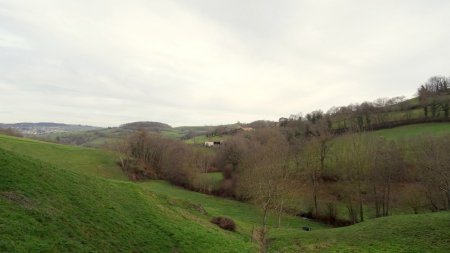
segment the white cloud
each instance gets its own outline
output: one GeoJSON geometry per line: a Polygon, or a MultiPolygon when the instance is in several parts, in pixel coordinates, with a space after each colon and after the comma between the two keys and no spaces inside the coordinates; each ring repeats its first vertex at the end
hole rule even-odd
{"type": "Polygon", "coordinates": [[[9,32],[0,30],[0,48],[6,48],[15,49],[26,50],[30,49],[30,45],[22,38],[15,35],[9,32]]]}
{"type": "Polygon", "coordinates": [[[306,112],[383,96],[412,95],[416,87],[431,75],[448,73],[450,49],[450,17],[447,12],[450,5],[447,1],[247,1],[217,1],[201,0],[155,1],[133,0],[128,1],[0,0],[0,121],[52,121],[109,126],[137,120],[155,120],[177,125],[215,124],[262,119],[273,119],[301,111],[306,112]]]}

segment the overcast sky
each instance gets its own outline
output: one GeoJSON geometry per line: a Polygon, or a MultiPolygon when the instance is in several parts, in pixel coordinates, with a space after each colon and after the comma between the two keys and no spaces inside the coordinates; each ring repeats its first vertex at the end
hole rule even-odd
{"type": "Polygon", "coordinates": [[[113,126],[132,121],[158,121],[175,125],[208,125],[251,121],[259,119],[277,120],[281,116],[318,109],[326,110],[332,106],[402,95],[411,97],[418,86],[432,75],[450,75],[450,1],[397,0],[358,0],[300,1],[228,0],[224,1],[202,0],[155,1],[145,0],[0,0],[0,123],[47,121],[105,126],[113,126]]]}

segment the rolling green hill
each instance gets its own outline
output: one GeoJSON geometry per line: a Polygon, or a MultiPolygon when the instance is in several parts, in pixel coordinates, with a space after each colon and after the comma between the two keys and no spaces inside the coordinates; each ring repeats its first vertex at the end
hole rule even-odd
{"type": "MultiPolygon", "coordinates": [[[[102,150],[62,145],[6,136],[0,136],[0,186],[0,201],[5,219],[0,222],[8,230],[2,230],[0,238],[9,238],[1,242],[0,250],[25,252],[30,250],[39,249],[46,251],[67,251],[73,247],[77,251],[103,251],[103,244],[110,244],[104,251],[110,251],[115,248],[125,251],[146,252],[171,252],[169,246],[176,250],[179,246],[164,242],[174,240],[184,245],[178,252],[194,252],[192,244],[207,251],[222,252],[250,252],[257,248],[256,244],[251,242],[250,230],[258,226],[263,214],[257,207],[239,202],[188,191],[161,181],[146,182],[138,184],[115,179],[123,179],[119,169],[113,173],[106,169],[117,159],[115,154],[102,150]],[[208,221],[218,215],[230,217],[237,222],[237,233],[222,231],[208,221]],[[170,232],[152,231],[150,221],[142,221],[140,217],[151,217],[161,223],[157,227],[170,232]],[[144,233],[150,236],[156,236],[148,240],[160,245],[152,248],[141,241],[144,233]],[[222,243],[216,243],[208,234],[217,236],[222,243]],[[58,236],[58,230],[67,231],[68,235],[58,236]],[[87,242],[89,237],[99,233],[95,240],[87,242]],[[126,242],[127,236],[138,237],[130,242],[126,242]],[[211,243],[211,247],[202,246],[202,242],[211,243]],[[207,213],[199,212],[198,208],[204,209],[207,213]],[[182,237],[183,233],[190,234],[186,238],[182,237]],[[59,245],[67,239],[66,245],[59,245]],[[116,234],[112,238],[108,238],[112,233],[116,234]],[[97,167],[105,168],[98,172],[97,167]],[[184,230],[176,226],[183,226],[184,230]],[[101,249],[94,246],[101,245],[101,249]]],[[[320,228],[324,225],[285,215],[282,222],[288,226],[298,228],[305,226],[320,228]]],[[[276,218],[272,215],[271,223],[276,224],[276,218]]]]}
{"type": "MultiPolygon", "coordinates": [[[[251,231],[260,224],[261,210],[253,205],[189,191],[171,185],[163,181],[137,183],[127,182],[115,164],[116,154],[101,150],[53,144],[14,137],[0,136],[0,252],[209,252],[256,252],[258,247],[251,239],[251,231]],[[208,221],[215,216],[231,217],[237,223],[237,232],[223,231],[208,221]]],[[[372,220],[349,227],[333,229],[318,223],[287,215],[283,216],[281,228],[276,228],[276,216],[270,216],[269,252],[445,252],[450,246],[450,211],[432,214],[402,215],[372,220]],[[312,228],[311,232],[301,231],[302,225],[312,228]]]]}
{"type": "Polygon", "coordinates": [[[273,239],[272,247],[282,252],[403,252],[407,253],[416,252],[447,252],[450,247],[450,211],[437,213],[416,215],[402,215],[380,218],[371,220],[348,227],[318,230],[305,233],[301,235],[296,231],[286,231],[281,233],[273,239]]]}
{"type": "Polygon", "coordinates": [[[183,140],[189,144],[202,144],[208,140],[222,140],[226,134],[226,132],[212,138],[208,138],[206,135],[214,132],[215,130],[220,129],[224,132],[237,128],[239,124],[233,124],[217,126],[188,126],[172,127],[166,124],[155,122],[134,122],[115,127],[102,128],[84,131],[58,132],[39,135],[30,135],[29,137],[41,140],[64,144],[98,148],[113,145],[117,142],[125,139],[137,131],[144,130],[150,133],[161,134],[164,138],[183,140]]]}
{"type": "MultiPolygon", "coordinates": [[[[270,222],[272,225],[270,239],[270,252],[445,252],[450,244],[450,219],[450,212],[444,212],[433,214],[409,215],[399,215],[390,217],[375,219],[349,227],[339,228],[329,228],[316,223],[310,222],[287,215],[283,220],[282,229],[275,228],[276,221],[272,215],[270,222]],[[299,229],[302,225],[312,227],[312,232],[306,232],[299,229]]],[[[174,187],[163,181],[141,182],[144,189],[178,199],[190,201],[191,203],[200,204],[210,213],[214,215],[223,215],[234,218],[240,227],[249,232],[260,220],[259,210],[252,205],[224,199],[184,190],[178,187],[174,187]]]]}
{"type": "Polygon", "coordinates": [[[64,133],[52,133],[36,137],[42,140],[65,144],[76,145],[87,147],[101,147],[109,145],[114,145],[115,142],[123,140],[140,129],[145,130],[149,132],[162,134],[163,137],[173,139],[190,139],[195,137],[193,136],[203,136],[207,133],[212,131],[215,127],[181,127],[171,128],[170,126],[166,127],[162,126],[163,127],[146,127],[141,124],[135,123],[130,123],[120,127],[106,128],[97,129],[93,130],[64,133]]]}
{"type": "MultiPolygon", "coordinates": [[[[241,202],[229,199],[226,199],[195,192],[185,190],[181,188],[173,186],[166,182],[157,180],[157,181],[144,182],[140,184],[143,189],[150,192],[176,199],[190,202],[197,205],[201,205],[210,215],[217,216],[225,216],[233,218],[245,232],[250,233],[251,229],[260,225],[263,215],[261,210],[257,207],[251,204],[241,202]]],[[[284,215],[282,221],[283,228],[287,228],[299,230],[302,226],[307,226],[316,229],[323,228],[327,228],[328,226],[315,222],[301,219],[297,217],[289,215],[284,215]]],[[[268,222],[271,227],[277,227],[277,216],[271,215],[268,222]]]]}
{"type": "Polygon", "coordinates": [[[216,227],[205,219],[199,219],[175,203],[151,193],[144,193],[139,186],[132,183],[113,181],[84,175],[74,172],[57,168],[37,160],[6,151],[0,149],[0,252],[198,252],[201,248],[201,252],[248,252],[255,251],[255,246],[249,243],[246,237],[241,234],[224,231],[216,227]]]}
{"type": "Polygon", "coordinates": [[[113,152],[91,148],[87,148],[57,144],[22,138],[0,135],[0,148],[12,151],[29,156],[29,157],[38,159],[64,169],[80,172],[92,176],[99,176],[107,178],[120,179],[125,180],[126,176],[122,172],[120,168],[116,163],[118,160],[118,155],[113,152]]]}

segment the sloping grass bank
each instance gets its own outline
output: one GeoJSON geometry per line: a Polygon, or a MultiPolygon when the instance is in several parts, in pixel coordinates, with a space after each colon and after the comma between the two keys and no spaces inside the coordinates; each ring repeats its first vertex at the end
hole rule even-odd
{"type": "Polygon", "coordinates": [[[180,207],[154,194],[144,193],[139,186],[132,183],[115,181],[82,175],[78,173],[57,168],[49,164],[0,149],[0,252],[199,252],[200,248],[202,252],[250,252],[256,249],[242,234],[221,230],[207,220],[198,219],[188,212],[181,212],[180,207]]]}

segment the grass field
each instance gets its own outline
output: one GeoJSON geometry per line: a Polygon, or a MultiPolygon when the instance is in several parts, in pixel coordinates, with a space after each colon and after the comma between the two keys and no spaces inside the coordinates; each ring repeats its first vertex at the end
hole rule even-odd
{"type": "Polygon", "coordinates": [[[394,128],[390,129],[386,129],[373,132],[375,134],[383,137],[387,139],[392,140],[403,138],[419,136],[424,135],[437,135],[450,134],[450,123],[426,123],[424,124],[418,124],[399,127],[394,128]]]}
{"type": "Polygon", "coordinates": [[[205,142],[210,141],[219,141],[224,140],[225,137],[223,136],[218,136],[208,137],[205,135],[200,135],[184,141],[185,143],[190,144],[195,144],[204,145],[205,142]]]}
{"type": "MultiPolygon", "coordinates": [[[[0,243],[0,250],[25,251],[39,248],[45,251],[64,251],[71,247],[82,251],[95,251],[97,244],[103,246],[107,243],[112,243],[106,235],[99,235],[96,240],[87,243],[88,237],[98,233],[97,229],[101,229],[103,233],[120,233],[111,226],[127,227],[136,233],[126,230],[122,232],[131,236],[141,237],[145,226],[151,227],[151,224],[139,220],[133,210],[143,210],[145,217],[150,216],[145,210],[151,207],[163,210],[165,214],[173,211],[173,217],[160,217],[161,223],[164,219],[170,226],[186,226],[179,219],[201,224],[195,230],[205,230],[198,233],[211,234],[210,230],[225,234],[224,243],[220,243],[211,250],[217,252],[250,252],[258,247],[250,240],[252,227],[257,227],[262,219],[262,214],[259,208],[248,204],[189,191],[173,186],[163,181],[154,181],[136,184],[130,182],[113,180],[121,177],[112,177],[109,173],[99,174],[95,167],[108,165],[104,160],[97,158],[111,155],[107,151],[61,145],[1,135],[0,143],[1,175],[3,180],[0,184],[0,192],[4,195],[0,198],[7,211],[16,200],[22,204],[34,203],[36,212],[18,214],[20,208],[15,207],[1,217],[11,217],[0,222],[0,224],[8,227],[0,237],[9,239],[0,243]],[[228,216],[237,222],[237,234],[219,230],[208,222],[213,216],[228,216]],[[45,222],[50,221],[51,231],[44,235],[47,228],[38,229],[33,227],[42,225],[35,222],[36,216],[47,215],[45,222]],[[115,222],[116,219],[143,224],[136,227],[115,222]],[[208,214],[199,213],[193,206],[202,206],[208,214]],[[25,233],[29,238],[20,237],[16,231],[22,231],[29,226],[25,233]],[[53,217],[53,213],[41,214],[48,210],[57,212],[58,217],[53,217]],[[57,236],[59,230],[66,231],[69,235],[57,236]],[[44,244],[39,244],[34,236],[43,239],[44,244]],[[63,211],[57,211],[61,205],[65,207],[63,211]],[[65,240],[69,240],[65,245],[58,245],[65,240]],[[221,244],[234,244],[221,248],[221,244]],[[76,241],[82,241],[81,245],[75,245],[76,241]],[[82,212],[88,213],[84,218],[82,212]],[[81,163],[80,169],[76,164],[81,163]],[[9,186],[3,182],[10,182],[9,186]],[[90,168],[96,171],[91,173],[90,168]]],[[[325,226],[318,223],[307,221],[291,216],[285,215],[281,221],[284,226],[298,229],[302,226],[320,228],[325,226]]],[[[190,240],[204,240],[215,246],[214,239],[210,240],[207,236],[184,231],[197,238],[180,238],[175,241],[190,240]]],[[[222,178],[221,173],[209,173],[204,175],[218,184],[222,178]]],[[[109,247],[118,247],[118,243],[125,243],[124,238],[128,235],[117,235],[118,242],[109,247]]],[[[171,252],[162,246],[151,251],[171,252]]],[[[132,251],[134,245],[124,245],[125,251],[132,251]]],[[[140,241],[139,246],[147,253],[146,245],[140,241]]],[[[187,247],[180,252],[196,252],[187,247]]],[[[208,247],[195,244],[209,252],[208,247]]],[[[275,216],[271,216],[271,224],[275,223],[275,216]]],[[[155,231],[148,231],[149,237],[155,231]]],[[[108,251],[112,248],[105,247],[104,251],[108,251]]],[[[116,159],[113,154],[109,159],[116,159]]]]}
{"type": "Polygon", "coordinates": [[[173,129],[169,130],[164,130],[160,132],[162,136],[167,138],[174,139],[181,139],[183,136],[184,135],[183,132],[173,129]]]}
{"type": "Polygon", "coordinates": [[[72,132],[62,133],[52,133],[36,137],[45,141],[57,142],[65,144],[77,145],[87,147],[103,147],[106,145],[110,145],[116,142],[124,139],[128,136],[134,132],[128,129],[118,128],[102,128],[102,129],[83,131],[72,132]]]}
{"type": "Polygon", "coordinates": [[[150,192],[145,192],[136,184],[105,179],[83,175],[72,171],[60,169],[46,163],[0,149],[0,252],[198,252],[200,248],[202,252],[249,252],[256,251],[256,246],[249,243],[247,236],[222,230],[212,224],[206,219],[200,219],[178,204],[150,192]]]}
{"type": "MultiPolygon", "coordinates": [[[[117,142],[125,139],[134,133],[134,130],[128,129],[121,127],[116,127],[112,128],[105,128],[93,130],[62,133],[51,133],[34,137],[41,140],[87,147],[93,147],[97,148],[112,145],[117,142]]],[[[203,144],[207,139],[206,134],[214,130],[215,126],[193,126],[191,127],[187,126],[185,127],[178,127],[165,129],[156,131],[148,130],[152,133],[159,134],[165,138],[181,140],[185,135],[194,134],[197,136],[185,141],[189,144],[203,144]]],[[[213,140],[220,140],[220,138],[213,138],[213,140]]]]}
{"type": "MultiPolygon", "coordinates": [[[[164,181],[152,181],[150,182],[140,183],[141,187],[147,191],[156,193],[180,200],[183,200],[200,205],[212,216],[226,216],[236,220],[239,226],[249,233],[253,227],[255,227],[262,223],[262,211],[257,207],[250,204],[203,194],[195,192],[187,191],[179,187],[175,187],[164,181]]],[[[300,218],[288,215],[284,215],[282,219],[282,226],[286,228],[290,228],[298,230],[303,226],[308,226],[314,228],[314,229],[327,227],[322,224],[301,219],[300,218]]],[[[269,224],[274,227],[277,225],[277,216],[271,215],[269,220],[269,224]]]]}
{"type": "Polygon", "coordinates": [[[280,232],[272,241],[272,248],[282,252],[403,252],[407,253],[418,252],[447,252],[450,248],[450,212],[441,212],[439,213],[412,215],[403,215],[380,218],[371,220],[348,227],[318,230],[305,233],[301,235],[296,231],[286,231],[280,232]]]}
{"type": "Polygon", "coordinates": [[[120,168],[116,163],[118,160],[118,155],[113,152],[103,150],[73,146],[49,143],[35,140],[0,135],[0,148],[12,151],[29,156],[62,168],[83,173],[87,175],[98,176],[108,178],[125,180],[126,176],[122,172],[120,168]]]}
{"type": "Polygon", "coordinates": [[[223,176],[222,172],[215,172],[211,173],[207,173],[207,178],[211,181],[213,186],[214,186],[214,189],[217,189],[220,185],[223,180],[223,176]]]}
{"type": "MultiPolygon", "coordinates": [[[[53,144],[14,137],[0,136],[0,252],[209,252],[257,252],[257,245],[251,242],[251,230],[260,224],[262,217],[261,210],[253,205],[185,190],[171,185],[163,181],[154,181],[139,183],[127,182],[115,164],[116,155],[107,151],[53,144]],[[237,233],[223,231],[208,221],[218,215],[232,218],[237,223],[237,233]]],[[[270,252],[446,252],[450,245],[450,211],[432,214],[402,215],[372,220],[349,227],[333,229],[318,223],[287,215],[282,216],[282,228],[275,228],[276,215],[270,217],[270,252]],[[311,232],[302,231],[301,226],[308,226],[312,228],[311,232]]],[[[205,175],[219,182],[222,175],[215,173],[205,175]]]]}

